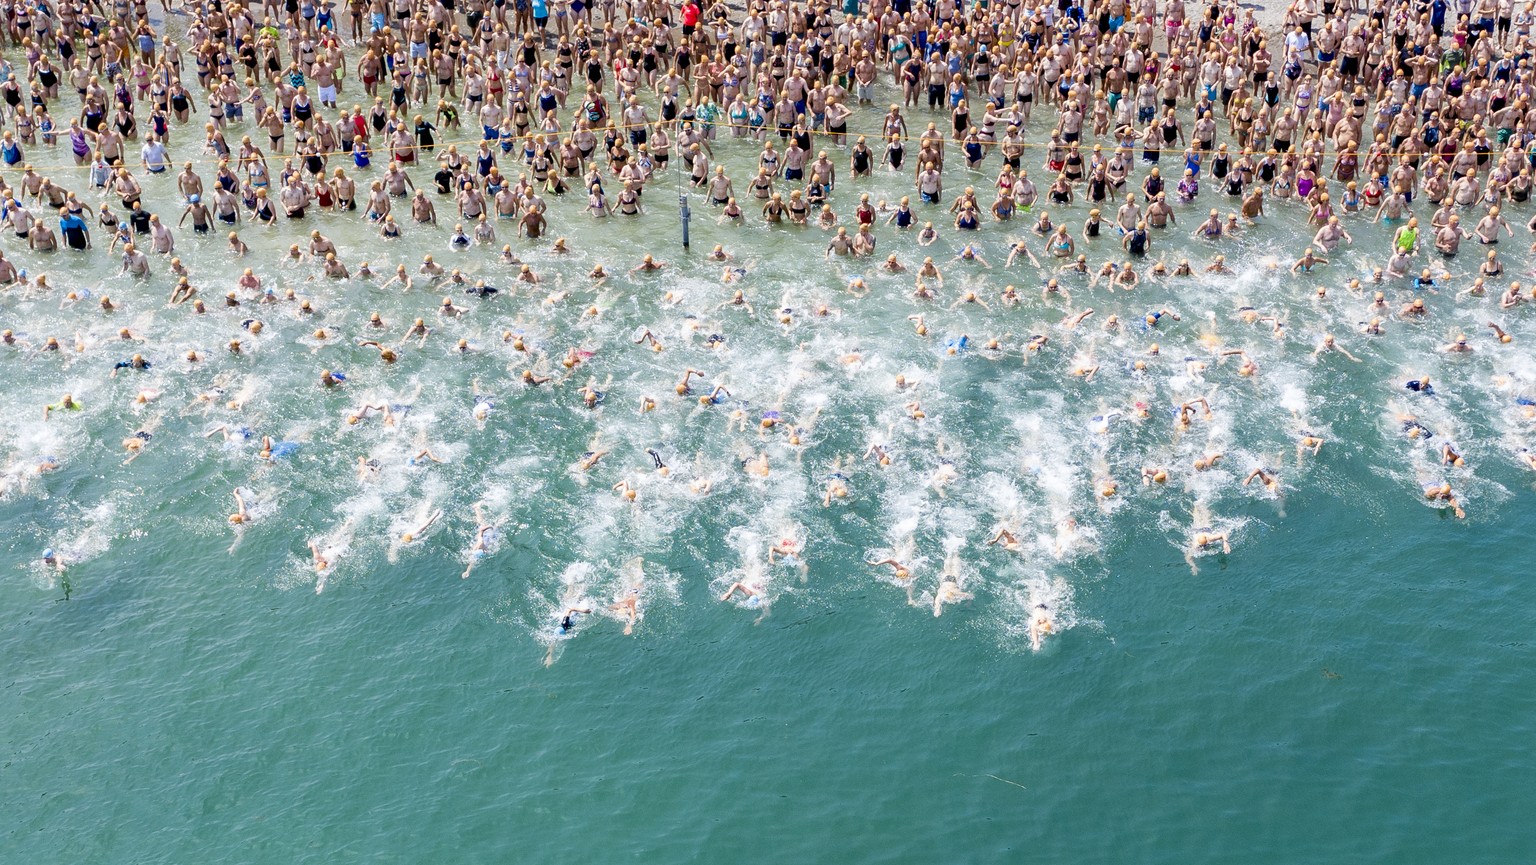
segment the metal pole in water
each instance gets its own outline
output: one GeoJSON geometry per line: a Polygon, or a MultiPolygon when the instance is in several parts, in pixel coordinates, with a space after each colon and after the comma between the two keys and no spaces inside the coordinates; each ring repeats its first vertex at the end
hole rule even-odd
{"type": "Polygon", "coordinates": [[[682,230],[682,244],[685,249],[690,246],[690,221],[691,213],[689,207],[688,197],[687,193],[679,193],[679,199],[682,230]]]}

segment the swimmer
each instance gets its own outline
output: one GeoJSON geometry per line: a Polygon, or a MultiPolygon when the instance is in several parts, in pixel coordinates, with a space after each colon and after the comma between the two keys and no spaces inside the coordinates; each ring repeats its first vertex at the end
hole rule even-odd
{"type": "Polygon", "coordinates": [[[1399,414],[1397,418],[1405,435],[1411,439],[1422,439],[1426,440],[1432,438],[1434,433],[1417,420],[1416,416],[1409,414],[1399,414]]]}
{"type": "Polygon", "coordinates": [[[1309,433],[1304,433],[1297,443],[1297,453],[1298,463],[1300,463],[1302,456],[1306,451],[1310,451],[1313,456],[1316,457],[1324,443],[1324,439],[1313,434],[1309,433]]]}
{"type": "Polygon", "coordinates": [[[1205,471],[1213,468],[1225,455],[1219,452],[1209,452],[1196,458],[1193,462],[1193,468],[1197,471],[1205,471]]]}
{"type": "MultiPolygon", "coordinates": [[[[589,409],[594,409],[601,403],[605,395],[604,391],[598,389],[595,380],[589,380],[587,384],[578,390],[583,399],[583,405],[589,409]]],[[[611,381],[611,375],[604,384],[605,389],[611,381]]]]}
{"type": "Polygon", "coordinates": [[[414,338],[418,341],[418,346],[423,346],[432,329],[427,326],[423,318],[416,318],[400,340],[402,344],[414,338]]]}
{"type": "Polygon", "coordinates": [[[1193,575],[1198,575],[1198,568],[1195,561],[1196,557],[1210,548],[1219,544],[1223,555],[1230,555],[1231,551],[1228,536],[1225,532],[1217,533],[1207,530],[1202,530],[1194,533],[1190,542],[1185,551],[1185,560],[1190,567],[1193,575]]]}
{"type": "Polygon", "coordinates": [[[146,425],[123,440],[122,445],[129,455],[123,462],[124,466],[128,465],[142,455],[146,446],[154,437],[154,430],[158,427],[160,418],[157,416],[149,420],[146,425]]]}
{"type": "Polygon", "coordinates": [[[473,504],[473,511],[477,525],[474,535],[475,539],[470,548],[468,564],[461,575],[461,579],[467,579],[474,567],[491,552],[491,545],[496,536],[498,524],[488,520],[484,512],[484,501],[473,504]]]}
{"type": "Polygon", "coordinates": [[[742,467],[746,474],[760,478],[768,477],[771,469],[768,455],[761,452],[742,461],[742,467]]]}
{"type": "Polygon", "coordinates": [[[1328,259],[1323,258],[1315,255],[1312,248],[1308,247],[1304,252],[1302,256],[1294,263],[1290,269],[1292,273],[1310,273],[1317,265],[1328,264],[1328,259]]]}
{"type": "Polygon", "coordinates": [[[941,616],[945,605],[968,601],[974,599],[974,593],[963,591],[961,584],[960,560],[957,551],[946,558],[945,566],[941,573],[939,585],[935,591],[932,609],[934,617],[941,616]]]}
{"type": "MultiPolygon", "coordinates": [[[[555,637],[560,638],[567,638],[573,635],[576,628],[579,616],[592,614],[591,606],[581,606],[573,605],[565,607],[559,615],[555,630],[555,637]]],[[[551,642],[547,650],[544,662],[546,667],[551,666],[554,660],[555,643],[551,642]]]]}
{"type": "Polygon", "coordinates": [[[987,311],[991,311],[990,307],[973,291],[968,291],[949,306],[949,310],[953,310],[964,305],[969,304],[978,306],[987,311]]]}
{"type": "Polygon", "coordinates": [[[1240,376],[1247,377],[1251,377],[1258,372],[1258,366],[1247,353],[1244,349],[1230,349],[1221,351],[1219,357],[1224,358],[1232,356],[1236,356],[1242,358],[1237,371],[1240,376]]]}
{"type": "Polygon", "coordinates": [[[471,382],[471,394],[472,402],[471,415],[479,429],[483,429],[490,415],[495,407],[495,402],[489,393],[481,390],[479,379],[474,377],[471,382]]]}
{"type": "Polygon", "coordinates": [[[1005,267],[1011,267],[1016,259],[1021,255],[1027,258],[1032,265],[1037,268],[1040,267],[1040,262],[1027,247],[1024,240],[1021,238],[1011,244],[1008,256],[1005,262],[1005,267]]]}
{"type": "Polygon", "coordinates": [[[393,417],[387,404],[380,403],[378,404],[365,404],[355,411],[349,414],[347,418],[348,425],[355,425],[366,419],[373,413],[378,413],[384,415],[386,424],[393,425],[393,417]]]}
{"type": "Polygon", "coordinates": [[[358,342],[358,347],[372,347],[378,351],[380,360],[387,364],[394,364],[398,359],[398,354],[391,348],[383,345],[379,342],[375,340],[365,340],[358,342]]]}
{"type": "Polygon", "coordinates": [[[1041,603],[1035,605],[1031,611],[1028,629],[1032,650],[1036,652],[1040,651],[1044,638],[1054,632],[1054,625],[1048,605],[1041,603]]]}
{"type": "Polygon", "coordinates": [[[411,544],[423,538],[425,534],[441,517],[443,513],[441,509],[433,511],[424,521],[414,528],[402,533],[399,541],[402,546],[411,544]]]}
{"type": "Polygon", "coordinates": [[[377,477],[380,473],[382,466],[380,460],[358,455],[356,474],[359,482],[367,482],[377,477]]]}
{"type": "Polygon", "coordinates": [[[75,400],[72,394],[66,393],[61,398],[59,402],[45,406],[43,413],[44,422],[48,420],[54,411],[79,411],[83,408],[79,401],[75,400]]]}
{"type": "Polygon", "coordinates": [[[626,590],[622,597],[614,603],[609,605],[608,609],[619,613],[625,622],[623,633],[627,637],[633,634],[634,627],[640,617],[639,600],[641,588],[637,586],[632,586],[626,590]]]}
{"type": "Polygon", "coordinates": [[[332,562],[322,553],[320,549],[314,541],[309,541],[308,546],[312,556],[312,564],[316,573],[323,573],[331,567],[332,562]]]}
{"type": "Polygon", "coordinates": [[[699,404],[705,406],[720,404],[724,399],[732,397],[730,392],[724,385],[718,384],[713,387],[709,394],[699,397],[699,404]]]}
{"type": "Polygon", "coordinates": [[[834,470],[828,477],[824,490],[823,507],[830,507],[834,499],[839,500],[847,498],[850,494],[850,489],[847,476],[841,472],[841,458],[839,458],[838,463],[834,465],[834,470]]]}
{"type": "Polygon", "coordinates": [[[1470,353],[1474,351],[1473,347],[1469,345],[1468,339],[1465,334],[1458,334],[1453,341],[1441,347],[1441,350],[1448,353],[1470,353]]]}
{"type": "Polygon", "coordinates": [[[917,272],[917,277],[919,281],[929,279],[935,280],[941,289],[944,284],[944,278],[931,257],[925,257],[917,272]]]}
{"type": "Polygon", "coordinates": [[[717,307],[717,309],[722,309],[728,307],[732,307],[744,309],[748,315],[753,315],[754,311],[752,306],[746,299],[742,290],[738,289],[733,291],[731,298],[717,307]]]}
{"type": "Polygon", "coordinates": [[[690,380],[694,375],[705,376],[705,372],[690,368],[686,368],[681,378],[674,388],[676,394],[680,396],[688,396],[691,392],[691,387],[690,380]]]}
{"type": "Polygon", "coordinates": [[[1450,483],[1442,483],[1437,485],[1432,484],[1427,486],[1424,491],[1425,499],[1432,502],[1443,502],[1452,509],[1456,519],[1465,519],[1466,514],[1459,501],[1453,492],[1450,483]]]}
{"type": "Polygon", "coordinates": [[[927,485],[935,491],[940,498],[948,498],[946,488],[960,477],[959,472],[950,461],[944,460],[931,474],[927,485]]]}
{"type": "Polygon", "coordinates": [[[973,244],[968,243],[953,257],[957,260],[980,263],[983,267],[990,267],[990,265],[973,244]]]}
{"type": "Polygon", "coordinates": [[[236,512],[228,516],[228,522],[232,525],[238,526],[250,523],[251,519],[247,505],[240,493],[240,490],[237,488],[232,491],[232,495],[236,503],[237,507],[236,512]]]}
{"type": "Polygon", "coordinates": [[[1450,442],[1443,442],[1441,448],[1441,464],[1460,468],[1466,467],[1466,462],[1462,455],[1458,452],[1450,442]]]}
{"type": "Polygon", "coordinates": [[[1022,553],[1024,549],[1023,545],[1013,533],[1007,527],[999,527],[998,531],[987,542],[987,546],[1000,546],[1007,552],[1022,553]]]}
{"type": "Polygon", "coordinates": [[[1253,480],[1258,479],[1270,493],[1279,493],[1279,484],[1277,479],[1271,474],[1265,471],[1261,468],[1256,468],[1248,474],[1243,483],[1246,488],[1253,480]]]}
{"type": "Polygon", "coordinates": [[[749,605],[759,605],[763,607],[766,617],[766,598],[764,588],[759,578],[749,576],[740,581],[734,582],[720,597],[720,601],[729,602],[739,592],[749,605]]]}
{"type": "Polygon", "coordinates": [[[912,574],[909,568],[894,558],[886,558],[875,561],[865,561],[866,565],[873,568],[890,567],[894,579],[905,587],[909,604],[916,605],[912,595],[912,574]]]}
{"type": "Polygon", "coordinates": [[[1333,334],[1325,334],[1322,340],[1312,354],[1314,358],[1326,352],[1338,352],[1352,361],[1357,362],[1362,362],[1359,358],[1337,343],[1333,334]]]}
{"type": "Polygon", "coordinates": [[[767,549],[767,561],[770,566],[774,565],[777,560],[785,564],[794,566],[799,570],[803,581],[808,570],[808,566],[804,559],[805,544],[793,537],[784,537],[767,549]]]}

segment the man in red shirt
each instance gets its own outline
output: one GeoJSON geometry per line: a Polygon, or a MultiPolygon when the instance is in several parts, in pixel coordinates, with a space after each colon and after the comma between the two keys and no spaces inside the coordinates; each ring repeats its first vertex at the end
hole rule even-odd
{"type": "Polygon", "coordinates": [[[682,30],[685,38],[691,38],[696,30],[702,13],[698,4],[692,0],[686,0],[681,7],[682,19],[682,30]]]}

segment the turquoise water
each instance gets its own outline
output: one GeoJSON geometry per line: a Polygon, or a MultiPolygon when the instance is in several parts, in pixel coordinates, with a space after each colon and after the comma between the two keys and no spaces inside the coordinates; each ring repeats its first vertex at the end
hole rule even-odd
{"type": "Polygon", "coordinates": [[[1027,851],[1053,859],[1317,861],[1515,861],[1528,846],[1530,697],[1527,593],[1512,549],[1530,525],[1510,516],[1464,528],[1406,511],[1362,520],[1340,496],[1309,495],[1292,502],[1293,516],[1228,564],[1193,580],[1175,555],[1129,543],[1105,556],[1103,573],[1078,591],[1103,626],[1068,631],[1039,655],[1006,650],[979,615],[911,616],[847,569],[818,568],[815,594],[784,606],[759,626],[712,606],[695,564],[679,610],[648,615],[635,639],[593,632],[548,671],[504,618],[541,560],[532,550],[492,577],[462,582],[432,563],[379,571],[324,596],[261,587],[249,564],[178,554],[174,540],[146,539],[65,604],[8,583],[4,728],[9,857],[16,861],[237,859],[251,862],[503,860],[597,852],[645,862],[701,858],[890,861],[954,857],[989,861],[1027,851]],[[1458,562],[1483,547],[1485,567],[1458,562]]]}
{"type": "MultiPolygon", "coordinates": [[[[353,216],[308,221],[382,273],[428,254],[505,288],[490,302],[455,294],[465,316],[436,318],[442,292],[327,280],[279,257],[301,232],[243,227],[252,256],[227,257],[222,238],[177,237],[210,312],[168,306],[165,262],[142,284],[118,275],[113,255],[35,257],[7,239],[5,251],[56,287],[3,293],[3,323],[33,345],[54,334],[64,352],[3,351],[0,580],[5,861],[481,862],[596,855],[650,861],[996,861],[1023,855],[1089,861],[1515,862],[1530,849],[1533,693],[1527,630],[1535,607],[1519,542],[1531,533],[1533,476],[1517,458],[1533,431],[1515,397],[1536,396],[1535,327],[1491,298],[1455,296],[1478,262],[1469,247],[1422,324],[1390,320],[1382,338],[1355,333],[1370,301],[1343,284],[1382,262],[1390,229],[1350,219],[1356,243],[1311,279],[1282,272],[1310,234],[1292,207],[1217,248],[1187,237],[1214,194],[1179,210],[1181,228],[1155,239],[1154,253],[1204,264],[1219,248],[1237,274],[1147,282],[1129,295],[1067,279],[1073,300],[1041,300],[1038,271],[1001,265],[1027,221],[974,236],[991,267],[956,262],[953,231],[928,249],[887,227],[880,246],[912,266],[931,254],[946,276],[936,301],[911,297],[912,275],[881,275],[855,259],[823,263],[820,230],[717,227],[696,197],[693,250],[680,250],[671,180],[648,191],[646,218],[593,223],[573,196],[551,203],[551,226],[577,249],[569,257],[501,232],[545,283],[517,291],[491,250],[449,251],[446,225],[386,245],[353,216]],[[436,332],[390,367],[356,342],[376,309],[394,340],[420,315],[436,332]],[[243,267],[315,304],[220,305],[243,267]],[[734,252],[752,312],[730,306],[712,244],[734,252]],[[930,612],[946,558],[975,600],[930,612]],[[1422,503],[1422,484],[1453,482],[1468,519],[1422,503]],[[804,545],[806,571],[766,564],[766,548],[787,536],[804,545]],[[1229,533],[1233,553],[1183,558],[1196,532],[1229,533]],[[1026,615],[1050,603],[1058,631],[1031,652],[1026,615]],[[643,614],[630,637],[606,606],[634,588],[643,614]],[[768,608],[718,598],[736,580],[758,581],[768,608]],[[1202,395],[1215,411],[1178,431],[1173,408],[1202,395]],[[889,555],[912,567],[909,588],[861,562],[889,555]],[[496,527],[483,559],[473,556],[477,502],[496,527]],[[399,407],[394,425],[346,417],[379,400],[399,407]],[[299,443],[289,458],[258,460],[259,436],[299,443]],[[595,608],[564,640],[553,625],[571,604],[595,608]],[[670,262],[662,276],[622,275],[648,251],[670,262]],[[1362,361],[1309,352],[1330,331],[1362,361]],[[138,350],[154,369],[108,377],[112,364],[138,350]],[[1428,374],[1440,396],[1410,399],[1401,381],[1428,374]],[[1256,466],[1277,473],[1281,495],[1241,481],[1256,466]],[[1285,334],[1243,319],[1245,305],[1283,317],[1285,334]],[[64,391],[82,399],[84,411],[40,419],[64,391]],[[822,506],[830,473],[846,474],[850,496],[822,506]],[[985,544],[1000,525],[1020,537],[1019,554],[985,544]],[[130,465],[120,443],[140,429],[154,435],[130,465]],[[1413,413],[1436,438],[1405,438],[1398,415],[1413,413]],[[235,488],[249,500],[253,522],[230,527],[235,488]],[[671,391],[687,367],[705,371],[688,399],[671,391]],[[1147,332],[1134,321],[1164,307],[1181,316],[1147,332]],[[1460,331],[1474,338],[1473,355],[1436,351],[1460,331]],[[1230,347],[1246,349],[1261,374],[1239,377],[1230,347]],[[350,374],[338,392],[315,385],[322,367],[350,374]],[[1327,439],[1316,458],[1294,452],[1304,431],[1327,439]],[[1443,467],[1436,447],[1451,439],[1468,463],[1443,467]],[[694,398],[717,382],[732,396],[708,408],[694,398]],[[525,368],[559,379],[536,389],[516,383],[525,368]],[[583,276],[599,260],[618,276],[596,287],[583,276]],[[576,388],[591,381],[607,397],[587,410],[576,388]],[[1138,483],[1147,466],[1168,467],[1167,486],[1138,483]],[[311,541],[334,563],[323,576],[310,567],[311,541]],[[1490,318],[1516,337],[1506,346],[1485,336],[1490,318]],[[654,331],[664,352],[633,344],[638,328],[654,331]],[[889,468],[861,456],[873,443],[889,448],[889,468]],[[225,441],[218,426],[249,426],[255,437],[225,441]],[[1060,322],[1091,304],[1096,315],[1072,330],[1060,322]],[[588,472],[572,464],[597,449],[611,452],[588,472]],[[127,349],[114,336],[121,326],[148,339],[127,349]],[[844,291],[854,275],[871,281],[868,298],[844,291]],[[38,562],[48,546],[64,557],[62,572],[38,562]],[[573,348],[591,354],[571,372],[560,361],[573,348]],[[1196,473],[1192,461],[1218,451],[1223,463],[1196,473]],[[992,305],[950,307],[971,289],[992,305]],[[1032,334],[1050,335],[1046,351],[1023,351],[1032,334]],[[495,401],[482,423],[474,391],[495,401]],[[742,471],[766,454],[768,477],[742,471]],[[407,464],[423,448],[443,464],[407,464]],[[788,421],[762,432],[768,410],[788,421]]],[[[860,191],[892,200],[910,191],[909,178],[844,179],[833,201],[846,220],[860,191]]],[[[743,188],[757,147],[720,140],[717,153],[743,188]]],[[[175,214],[169,179],[148,180],[150,209],[175,214]]],[[[1512,274],[1530,268],[1518,241],[1500,249],[1512,274]]],[[[1108,238],[1083,249],[1094,264],[1119,255],[1108,238]]],[[[1386,284],[1392,308],[1416,295],[1406,285],[1386,284]]],[[[990,181],[951,168],[947,188],[990,181]]],[[[55,171],[82,192],[83,172],[55,171]]],[[[1081,203],[1057,218],[1080,226],[1081,203]]]]}

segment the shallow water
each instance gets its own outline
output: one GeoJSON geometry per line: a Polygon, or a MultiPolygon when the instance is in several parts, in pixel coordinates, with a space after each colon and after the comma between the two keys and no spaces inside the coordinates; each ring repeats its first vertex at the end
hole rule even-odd
{"type": "MultiPolygon", "coordinates": [[[[293,228],[241,228],[254,253],[236,261],[218,238],[177,237],[210,312],[168,307],[164,261],[144,283],[118,275],[111,255],[34,257],[6,239],[6,255],[50,276],[54,291],[0,295],[0,326],[66,343],[59,356],[6,350],[0,434],[7,461],[0,542],[0,653],[9,660],[0,721],[15,861],[232,858],[258,862],[496,860],[608,850],[651,859],[912,861],[948,855],[1276,861],[1510,861],[1528,849],[1533,702],[1525,626],[1536,609],[1515,544],[1531,531],[1532,474],[1516,460],[1532,429],[1516,402],[1536,381],[1524,311],[1501,316],[1495,299],[1432,295],[1430,320],[1359,336],[1368,300],[1343,286],[1385,258],[1389,228],[1347,221],[1356,243],[1309,279],[1282,274],[1311,232],[1288,210],[1216,248],[1187,235],[1206,207],[1231,203],[1208,190],[1153,250],[1200,263],[1224,251],[1237,275],[1151,282],[1128,294],[1065,279],[1073,301],[1042,302],[1038,270],[1000,266],[1026,221],[969,235],[992,267],[955,261],[955,232],[925,250],[888,227],[879,243],[911,266],[932,254],[946,279],[935,302],[910,297],[912,275],[879,275],[863,260],[822,261],[819,229],[718,226],[695,195],[692,250],[681,250],[672,182],[656,183],[644,219],[591,221],[575,196],[551,202],[552,230],[577,248],[565,258],[498,228],[546,282],[517,292],[490,250],[450,251],[446,225],[384,244],[354,215],[312,218],[351,265],[366,256],[380,272],[427,255],[508,289],[455,320],[435,320],[440,294],[324,280],[311,266],[280,263],[293,228]],[[313,319],[288,304],[221,309],[218,300],[245,267],[315,303],[313,319]],[[396,338],[420,314],[436,331],[390,367],[353,342],[374,310],[396,338]],[[717,242],[736,254],[753,312],[724,305],[732,289],[702,254],[717,242]],[[932,617],[932,594],[950,552],[975,599],[932,617]],[[598,260],[620,274],[649,251],[670,263],[661,276],[618,276],[594,290],[583,275],[598,260]],[[689,366],[732,393],[713,407],[671,393],[689,366]],[[1232,535],[1233,554],[1182,560],[1192,534],[1208,525],[1232,535]],[[1025,614],[1040,601],[1053,606],[1061,632],[1031,653],[1025,614]],[[638,585],[644,614],[631,638],[603,607],[638,585]],[[1421,503],[1421,484],[1453,482],[1467,521],[1421,503]],[[807,571],[764,564],[767,547],[788,536],[804,544],[807,571]],[[762,578],[770,608],[717,601],[732,581],[762,578]],[[912,567],[914,607],[889,573],[860,563],[893,555],[912,567]],[[393,425],[345,420],[363,403],[409,405],[393,425]],[[800,447],[755,422],[769,410],[805,428],[800,447]],[[1199,395],[1216,410],[1177,432],[1173,408],[1199,395]],[[485,558],[472,557],[477,501],[496,524],[485,558]],[[1262,372],[1243,379],[1212,348],[1245,348],[1262,372]],[[553,627],[565,605],[597,607],[566,640],[553,627]],[[1254,466],[1278,471],[1283,496],[1240,485],[1254,466]],[[1283,317],[1284,338],[1234,315],[1244,305],[1283,317]],[[260,435],[300,444],[286,459],[257,460],[260,435]],[[86,409],[42,422],[42,408],[67,391],[86,409]],[[109,378],[112,364],[137,349],[156,367],[109,378]],[[1362,359],[1309,354],[1327,331],[1362,359]],[[1021,555],[984,545],[999,524],[1021,538],[1021,555]],[[823,508],[826,478],[843,472],[852,495],[823,508]],[[1407,440],[1396,415],[1413,412],[1437,436],[1407,440]],[[231,529],[234,488],[248,496],[255,522],[231,529]],[[1467,357],[1433,351],[1463,330],[1479,349],[1467,357]],[[120,441],[143,428],[155,435],[129,466],[120,441]],[[69,591],[39,560],[47,546],[64,556],[69,591]],[[1328,440],[1317,458],[1295,456],[1303,429],[1328,440]],[[311,540],[335,562],[322,581],[308,564],[311,540]],[[1163,307],[1181,315],[1149,333],[1134,322],[1163,307]],[[1437,443],[1451,439],[1469,465],[1441,467],[1437,443]],[[1429,374],[1436,399],[1405,393],[1402,380],[1429,374]],[[1497,319],[1516,337],[1507,347],[1487,338],[1483,322],[1497,319]],[[531,389],[514,380],[526,368],[564,379],[531,389]],[[221,423],[250,428],[252,440],[204,436],[221,423]],[[350,375],[336,392],[315,385],[322,367],[350,375]],[[607,396],[588,411],[576,389],[591,379],[607,396]],[[1146,465],[1170,467],[1165,487],[1138,483],[1146,465]],[[413,544],[399,539],[439,508],[443,516],[413,544]],[[124,325],[153,341],[126,349],[113,336],[124,325]],[[473,415],[476,387],[495,403],[482,426],[473,415]],[[558,362],[573,347],[593,355],[570,374],[558,362]],[[860,457],[872,443],[890,446],[890,467],[860,457]],[[1099,478],[1117,478],[1120,494],[1107,502],[1094,494],[1099,478]],[[643,326],[666,345],[661,353],[631,343],[643,326]],[[1214,471],[1189,471],[1197,455],[1225,452],[1214,471]],[[766,454],[768,477],[745,474],[740,461],[766,454]],[[571,465],[593,450],[612,451],[588,473],[571,465]],[[1073,331],[1059,322],[1091,304],[1097,313],[1073,331]],[[84,287],[94,298],[61,309],[63,292],[84,287]],[[862,274],[875,290],[857,299],[843,289],[862,274]],[[377,477],[357,479],[357,458],[378,459],[377,477]],[[996,302],[1007,283],[1020,287],[1019,307],[996,302]],[[1039,355],[1021,350],[1033,333],[1052,338],[1039,355]],[[992,305],[948,307],[970,289],[992,305]],[[506,330],[524,333],[529,354],[501,341],[506,330]],[[628,479],[639,493],[629,505],[611,487],[628,479]],[[253,315],[268,327],[254,339],[239,323],[253,315]],[[121,307],[107,316],[92,301],[105,292],[121,307]],[[231,358],[220,347],[238,336],[249,353],[231,358]],[[426,447],[444,463],[408,465],[426,447]],[[648,447],[673,469],[654,473],[648,447]]],[[[891,200],[911,191],[905,176],[842,181],[833,202],[848,217],[861,190],[891,200]]],[[[719,140],[716,153],[742,186],[758,148],[719,140]]],[[[170,177],[147,181],[149,209],[174,215],[170,177]]],[[[1451,264],[1457,291],[1478,262],[1471,247],[1451,264]]],[[[1520,241],[1501,247],[1510,272],[1530,269],[1520,241]]],[[[989,187],[989,177],[951,169],[945,185],[989,187]]],[[[1094,264],[1118,254],[1108,238],[1085,250],[1094,264]]],[[[83,171],[51,171],[83,192],[83,171]]],[[[1415,294],[1384,285],[1394,308],[1415,294]]],[[[1077,227],[1081,204],[1055,215],[1077,227]]]]}

